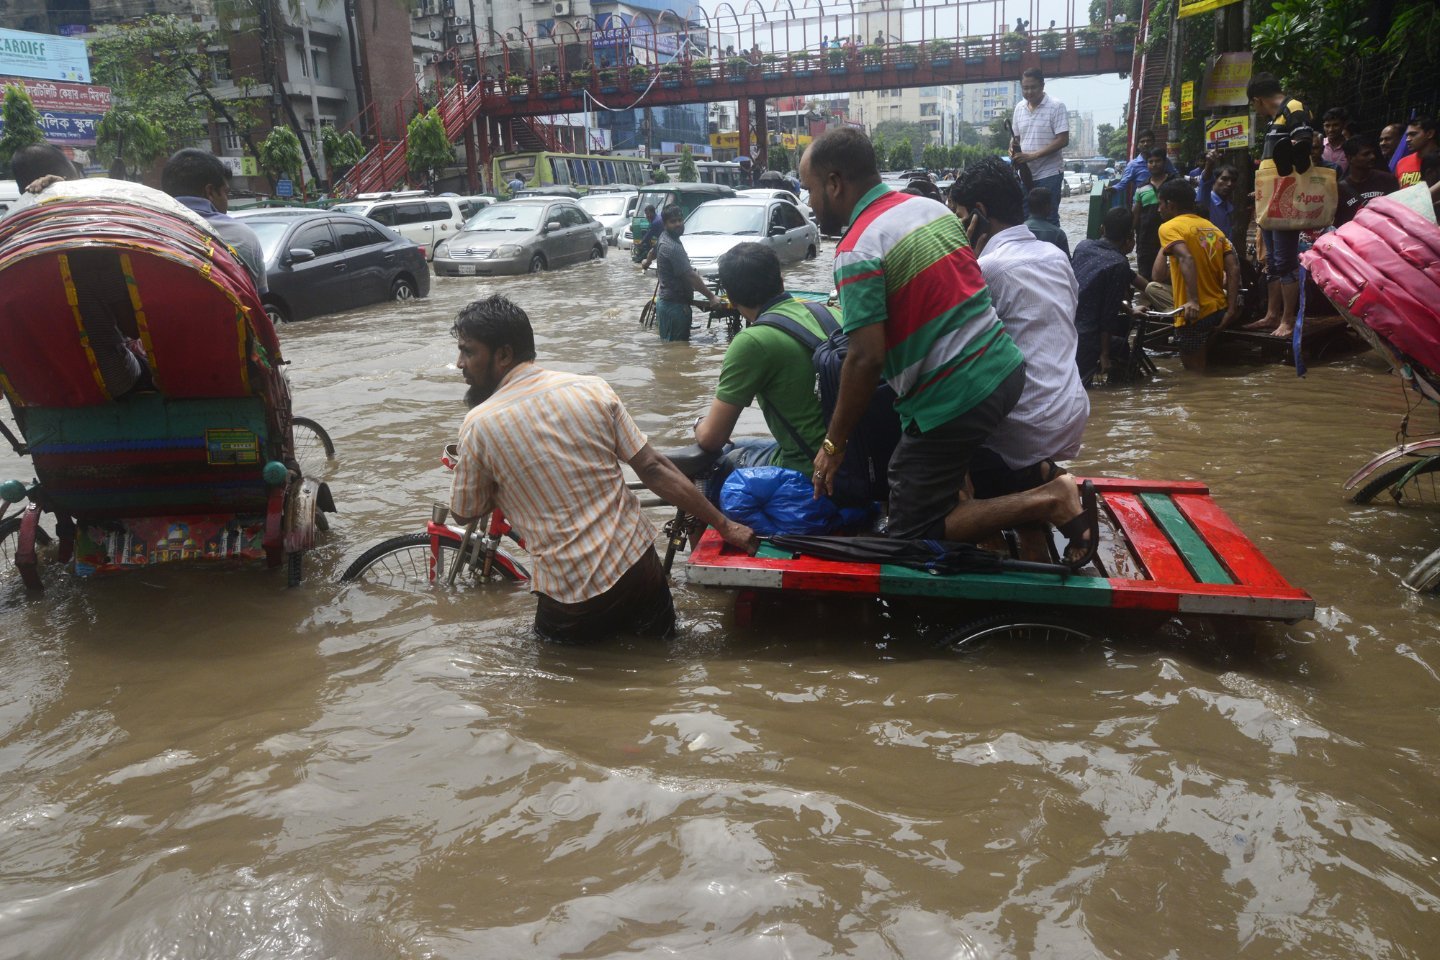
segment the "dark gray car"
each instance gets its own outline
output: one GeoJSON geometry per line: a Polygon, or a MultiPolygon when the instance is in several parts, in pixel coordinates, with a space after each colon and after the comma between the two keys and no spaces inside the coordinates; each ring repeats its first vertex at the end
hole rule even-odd
{"type": "Polygon", "coordinates": [[[431,276],[422,250],[413,242],[380,225],[357,215],[321,211],[301,216],[289,211],[280,216],[247,215],[243,222],[258,233],[264,254],[269,291],[263,299],[273,322],[279,323],[348,310],[387,300],[408,300],[428,296],[431,276]]]}
{"type": "Polygon", "coordinates": [[[536,197],[532,196],[503,202],[486,207],[467,221],[460,232],[438,246],[433,259],[433,267],[437,276],[466,276],[531,273],[604,257],[607,247],[604,226],[594,219],[573,199],[536,197]]]}

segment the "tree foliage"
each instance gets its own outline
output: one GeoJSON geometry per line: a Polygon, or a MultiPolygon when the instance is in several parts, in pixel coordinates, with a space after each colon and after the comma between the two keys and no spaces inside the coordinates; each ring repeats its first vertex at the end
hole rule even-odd
{"type": "Polygon", "coordinates": [[[273,128],[259,148],[259,166],[274,179],[293,178],[298,174],[304,162],[298,139],[289,127],[282,126],[273,128]]]}
{"type": "Polygon", "coordinates": [[[682,145],[678,171],[678,181],[692,183],[699,181],[698,169],[694,160],[691,148],[688,144],[682,145]]]}
{"type": "Polygon", "coordinates": [[[1285,90],[1304,96],[1315,105],[1334,102],[1348,62],[1374,56],[1381,42],[1366,30],[1368,0],[1277,0],[1269,15],[1255,25],[1252,37],[1257,69],[1275,73],[1285,90]]]}
{"type": "Polygon", "coordinates": [[[417,115],[409,122],[407,133],[407,163],[413,176],[423,177],[428,187],[432,187],[442,172],[454,162],[454,148],[446,134],[443,121],[437,108],[417,115]]]}
{"type": "MultiPolygon", "coordinates": [[[[9,169],[11,159],[16,151],[45,140],[40,116],[24,87],[18,83],[5,87],[3,103],[4,132],[0,136],[0,166],[9,169]]],[[[20,184],[22,189],[27,184],[20,184]]]]}
{"type": "Polygon", "coordinates": [[[333,170],[350,167],[362,160],[367,151],[357,135],[352,131],[341,133],[332,126],[323,126],[320,138],[325,160],[333,170]]]}
{"type": "Polygon", "coordinates": [[[922,166],[931,171],[943,169],[948,165],[949,152],[944,146],[932,143],[927,145],[922,149],[920,162],[922,166]]]}
{"type": "Polygon", "coordinates": [[[126,170],[126,175],[138,174],[160,157],[166,154],[169,141],[167,133],[161,125],[134,111],[123,107],[114,107],[102,117],[96,129],[97,143],[96,156],[120,160],[126,170]]]}
{"type": "Polygon", "coordinates": [[[904,170],[914,165],[915,161],[915,152],[910,139],[906,138],[894,144],[890,149],[889,166],[890,170],[904,170]]]}
{"type": "Polygon", "coordinates": [[[768,152],[767,161],[769,168],[775,170],[786,173],[795,167],[796,163],[791,150],[782,144],[778,144],[771,147],[768,152]]]}

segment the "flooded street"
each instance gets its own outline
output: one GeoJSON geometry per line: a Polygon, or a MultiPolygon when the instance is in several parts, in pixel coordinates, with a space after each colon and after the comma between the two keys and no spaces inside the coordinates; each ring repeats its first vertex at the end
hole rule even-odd
{"type": "MultiPolygon", "coordinates": [[[[939,652],[915,615],[857,600],[783,600],[737,628],[732,593],[676,584],[680,631],[673,643],[555,649],[531,638],[532,598],[503,584],[466,594],[404,593],[337,583],[345,564],[382,537],[419,531],[449,482],[438,456],[465,413],[449,327],[460,305],[479,294],[503,291],[530,312],[542,365],[605,377],[658,448],[682,445],[712,396],[726,337],[702,326],[690,345],[662,343],[635,321],[654,284],[615,249],[606,260],[535,277],[434,281],[430,299],[295,323],[280,329],[299,413],[325,424],[339,448],[327,479],[340,508],[299,589],[285,590],[282,572],[174,568],[80,582],[57,577],[41,600],[7,582],[0,595],[0,958],[47,960],[568,957],[1222,958],[1431,956],[1440,928],[1440,653],[1437,600],[1408,593],[1399,579],[1440,541],[1435,512],[1345,501],[1342,481],[1393,440],[1406,406],[1398,381],[1369,353],[1313,364],[1306,378],[1241,353],[1206,376],[1186,375],[1169,355],[1149,385],[1096,391],[1079,474],[1201,481],[1287,578],[1316,597],[1316,621],[1242,628],[1194,620],[1070,647],[993,644],[961,655],[939,652]]],[[[833,241],[786,276],[792,289],[829,290],[833,241]]],[[[1079,199],[1064,203],[1074,242],[1084,236],[1079,199]]],[[[7,449],[0,478],[31,475],[7,449]]],[[[764,433],[759,411],[748,410],[738,432],[764,433]]]]}

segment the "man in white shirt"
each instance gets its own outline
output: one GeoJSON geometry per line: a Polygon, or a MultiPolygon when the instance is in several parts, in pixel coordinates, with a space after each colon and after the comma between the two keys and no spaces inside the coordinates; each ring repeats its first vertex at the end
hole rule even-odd
{"type": "MultiPolygon", "coordinates": [[[[1011,146],[1012,164],[1026,164],[1033,179],[1032,188],[1044,188],[1050,191],[1054,201],[1048,219],[1058,227],[1063,175],[1062,151],[1069,143],[1068,115],[1064,104],[1045,93],[1043,71],[1033,67],[1023,71],[1021,85],[1023,98],[1012,111],[1012,124],[1015,136],[1011,146]]],[[[1030,215],[1026,204],[1025,215],[1030,215]]]]}
{"type": "MultiPolygon", "coordinates": [[[[952,188],[953,204],[961,208],[962,221],[976,212],[989,221],[989,235],[970,237],[981,251],[978,260],[996,312],[1025,357],[1025,384],[1021,398],[986,441],[971,463],[970,478],[977,498],[985,499],[1025,491],[1042,485],[1065,472],[1056,462],[1078,455],[1089,411],[1088,399],[1075,362],[1078,340],[1074,319],[1078,301],[1078,285],[1068,257],[1053,244],[1038,239],[1023,222],[1023,192],[1014,172],[998,157],[989,157],[964,169],[952,188]]],[[[1044,527],[1019,528],[1022,558],[1041,561],[1049,560],[1044,527]]]]}

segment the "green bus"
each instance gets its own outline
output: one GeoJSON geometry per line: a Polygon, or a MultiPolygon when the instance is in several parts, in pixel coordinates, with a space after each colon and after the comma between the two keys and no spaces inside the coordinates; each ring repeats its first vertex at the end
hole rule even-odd
{"type": "Polygon", "coordinates": [[[547,151],[500,154],[492,159],[492,184],[497,191],[517,177],[528,187],[556,185],[570,186],[583,193],[591,187],[617,183],[643,186],[648,180],[649,162],[643,159],[630,157],[575,154],[547,151]]]}

